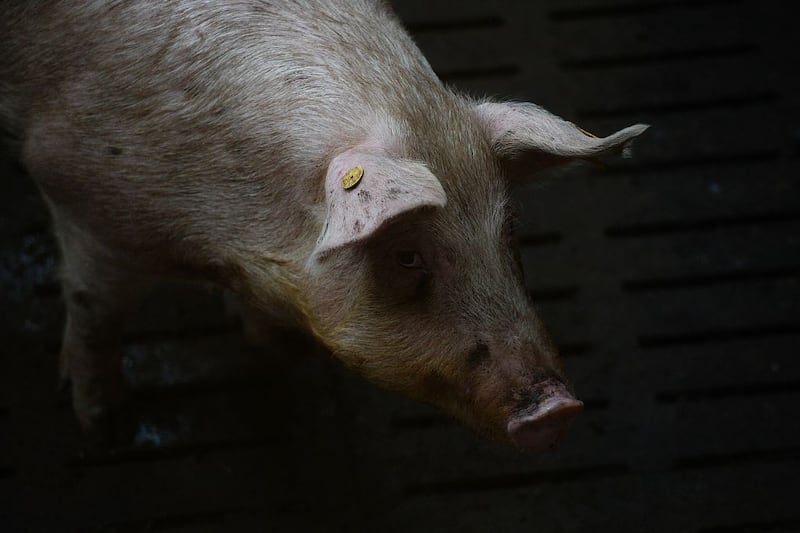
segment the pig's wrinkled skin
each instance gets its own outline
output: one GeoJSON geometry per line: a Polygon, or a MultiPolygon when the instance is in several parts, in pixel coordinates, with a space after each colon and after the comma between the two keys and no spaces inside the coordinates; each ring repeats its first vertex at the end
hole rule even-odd
{"type": "Polygon", "coordinates": [[[71,379],[74,408],[81,425],[91,427],[118,405],[122,392],[118,336],[126,315],[149,282],[163,277],[212,282],[232,291],[275,322],[295,324],[311,332],[343,362],[375,383],[437,405],[489,436],[535,451],[555,446],[583,405],[572,394],[554,347],[529,302],[510,233],[508,187],[547,166],[622,152],[647,126],[633,126],[599,140],[534,105],[471,100],[444,87],[385,4],[365,0],[212,2],[197,0],[67,2],[69,1],[4,2],[0,8],[0,120],[11,150],[39,186],[50,207],[63,257],[62,279],[67,315],[61,358],[62,377],[71,379]],[[343,174],[355,165],[365,168],[361,182],[347,191],[339,184],[343,174]]]}

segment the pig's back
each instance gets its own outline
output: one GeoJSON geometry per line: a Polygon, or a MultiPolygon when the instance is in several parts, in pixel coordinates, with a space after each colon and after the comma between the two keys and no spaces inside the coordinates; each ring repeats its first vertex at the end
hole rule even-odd
{"type": "Polygon", "coordinates": [[[214,241],[215,234],[236,231],[246,240],[249,226],[272,238],[288,227],[308,230],[302,209],[293,208],[289,215],[285,204],[306,205],[319,198],[319,175],[329,156],[368,137],[384,116],[401,117],[420,109],[431,109],[418,101],[439,102],[446,93],[415,46],[382,4],[365,0],[281,2],[249,0],[228,3],[191,0],[74,3],[51,0],[0,6],[2,49],[12,51],[0,58],[0,121],[22,141],[22,159],[47,195],[60,206],[83,205],[90,201],[104,210],[87,215],[106,220],[109,234],[133,243],[140,234],[171,241],[186,240],[186,232],[214,241]],[[162,216],[167,211],[182,222],[165,229],[162,216]],[[135,212],[136,227],[128,227],[119,213],[135,212]],[[232,201],[238,219],[252,222],[245,227],[231,219],[232,201]]]}
{"type": "MultiPolygon", "coordinates": [[[[24,123],[31,114],[49,107],[75,111],[75,117],[117,116],[119,121],[134,117],[138,128],[163,130],[168,120],[174,120],[176,133],[183,133],[178,126],[188,116],[193,123],[215,113],[217,126],[223,118],[261,130],[266,125],[285,134],[296,135],[297,124],[312,121],[308,126],[341,130],[376,109],[402,113],[404,102],[436,81],[430,67],[382,3],[365,0],[280,2],[268,1],[211,2],[195,0],[172,0],[160,2],[72,2],[35,0],[27,3],[7,2],[0,9],[0,43],[5,51],[0,61],[3,118],[7,124],[11,116],[24,123]]],[[[308,150],[308,138],[300,144],[308,150]]]]}

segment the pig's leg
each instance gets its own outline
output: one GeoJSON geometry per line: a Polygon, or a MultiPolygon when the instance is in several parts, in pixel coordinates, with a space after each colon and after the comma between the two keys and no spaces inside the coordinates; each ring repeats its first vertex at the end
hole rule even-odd
{"type": "Polygon", "coordinates": [[[73,406],[80,425],[85,429],[108,431],[113,412],[123,405],[125,393],[122,372],[120,338],[126,313],[142,289],[141,283],[122,267],[118,258],[112,251],[94,241],[90,236],[71,225],[57,220],[58,234],[63,256],[62,285],[67,315],[60,356],[60,375],[63,382],[71,382],[73,406]]]}

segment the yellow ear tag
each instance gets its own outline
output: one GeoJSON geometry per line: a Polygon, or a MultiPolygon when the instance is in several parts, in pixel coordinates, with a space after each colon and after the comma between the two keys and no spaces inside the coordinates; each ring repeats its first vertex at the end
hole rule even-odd
{"type": "Polygon", "coordinates": [[[347,190],[353,188],[359,183],[363,176],[364,170],[362,166],[356,166],[348,170],[341,179],[341,183],[343,188],[347,190]]]}
{"type": "Polygon", "coordinates": [[[592,138],[598,139],[596,138],[599,138],[595,135],[581,128],[576,126],[577,129],[584,134],[592,138]]]}

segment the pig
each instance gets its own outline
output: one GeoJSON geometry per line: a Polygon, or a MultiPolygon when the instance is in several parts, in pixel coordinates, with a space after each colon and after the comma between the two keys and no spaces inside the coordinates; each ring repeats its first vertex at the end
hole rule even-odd
{"type": "Polygon", "coordinates": [[[111,417],[124,398],[119,335],[140,294],[157,279],[179,279],[213,284],[234,293],[266,323],[299,327],[314,336],[340,361],[374,383],[438,407],[488,437],[536,452],[557,445],[582,407],[559,362],[558,353],[528,297],[512,231],[510,189],[548,167],[624,153],[647,126],[637,124],[600,139],[533,104],[470,97],[444,86],[386,3],[371,0],[103,1],[34,0],[2,3],[0,13],[0,120],[7,148],[36,183],[49,207],[62,258],[61,280],[67,316],[60,356],[60,376],[70,382],[74,409],[80,425],[89,430],[111,417]]]}

